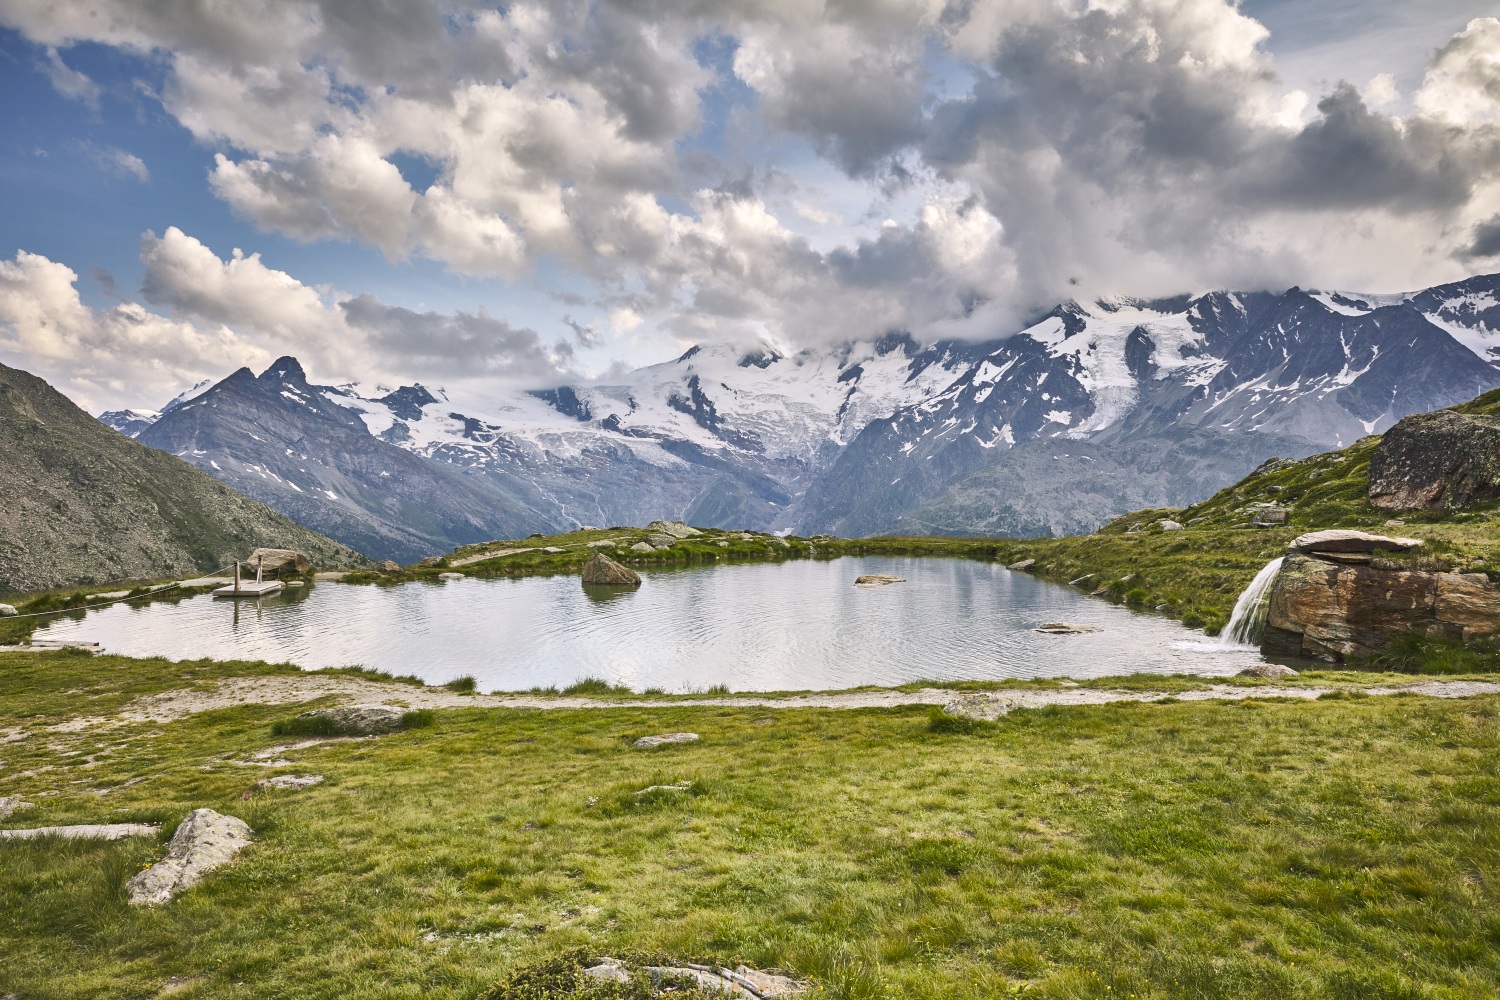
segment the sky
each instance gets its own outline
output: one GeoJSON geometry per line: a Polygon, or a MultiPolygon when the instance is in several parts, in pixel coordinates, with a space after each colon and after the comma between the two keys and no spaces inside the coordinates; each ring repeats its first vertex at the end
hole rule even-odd
{"type": "Polygon", "coordinates": [[[671,357],[698,341],[769,342],[789,352],[905,330],[919,339],[1003,337],[1065,299],[1301,287],[1397,292],[1500,269],[1500,26],[1491,3],[1462,0],[754,0],[615,0],[490,5],[415,0],[0,0],[0,362],[38,373],[87,408],[157,407],[186,386],[295,353],[317,382],[462,384],[480,392],[603,378],[671,357]]]}

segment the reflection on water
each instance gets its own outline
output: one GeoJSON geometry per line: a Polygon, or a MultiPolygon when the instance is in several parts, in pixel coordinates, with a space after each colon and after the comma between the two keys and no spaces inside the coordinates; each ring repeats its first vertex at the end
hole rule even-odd
{"type": "Polygon", "coordinates": [[[1254,651],[1205,652],[1182,648],[1185,631],[1173,621],[1126,610],[991,564],[953,559],[866,557],[649,572],[639,590],[583,587],[575,576],[401,584],[389,587],[324,584],[257,601],[217,601],[206,595],[136,607],[119,605],[37,631],[37,639],[89,639],[125,655],[261,659],[310,667],[360,665],[440,683],[470,673],[484,691],[567,685],[590,676],[642,690],[692,691],[723,683],[733,690],[823,689],[907,683],[914,680],[1106,675],[1135,672],[1231,673],[1260,660],[1254,651]],[[1036,625],[1059,620],[1094,626],[1101,631],[1067,636],[1037,634],[1036,625]],[[892,574],[908,582],[874,589],[855,589],[852,581],[861,574],[892,574]]]}

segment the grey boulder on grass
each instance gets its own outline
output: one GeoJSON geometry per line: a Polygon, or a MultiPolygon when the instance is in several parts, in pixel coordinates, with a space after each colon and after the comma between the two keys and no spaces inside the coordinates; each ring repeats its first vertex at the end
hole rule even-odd
{"type": "Polygon", "coordinates": [[[131,878],[126,885],[130,905],[160,905],[170,902],[181,892],[198,883],[206,873],[229,863],[250,842],[253,831],[243,820],[201,807],[192,812],[178,827],[170,843],[168,857],[131,878]]]}

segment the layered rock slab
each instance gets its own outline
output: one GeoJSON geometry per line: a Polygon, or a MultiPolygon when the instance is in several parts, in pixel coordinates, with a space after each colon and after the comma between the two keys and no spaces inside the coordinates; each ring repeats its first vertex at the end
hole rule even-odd
{"type": "Polygon", "coordinates": [[[1481,574],[1439,573],[1380,569],[1367,565],[1335,563],[1294,552],[1287,556],[1272,588],[1262,648],[1264,655],[1341,660],[1373,656],[1401,635],[1413,633],[1465,642],[1500,633],[1500,589],[1481,574]]]}

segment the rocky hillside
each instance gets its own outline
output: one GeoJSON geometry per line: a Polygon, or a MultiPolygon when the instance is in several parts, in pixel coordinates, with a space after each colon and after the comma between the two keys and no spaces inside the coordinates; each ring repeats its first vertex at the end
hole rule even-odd
{"type": "Polygon", "coordinates": [[[132,441],[105,427],[40,378],[0,364],[0,594],[127,579],[147,579],[212,570],[259,546],[291,547],[307,552],[318,566],[359,565],[365,561],[357,553],[299,525],[176,458],[132,441]]]}

